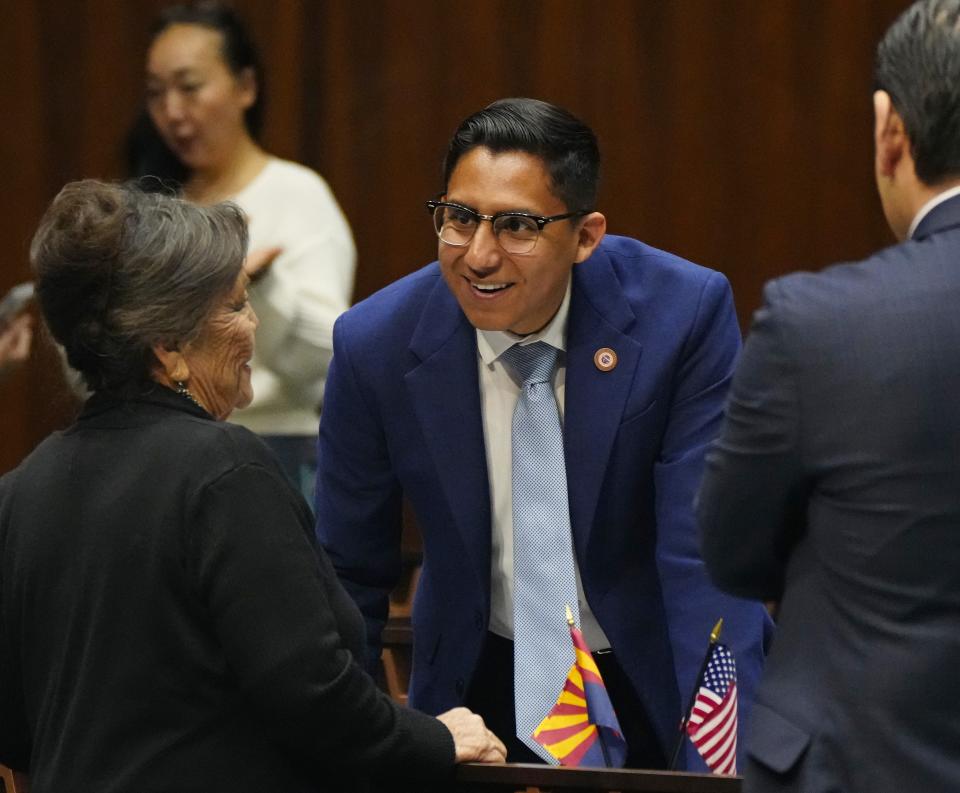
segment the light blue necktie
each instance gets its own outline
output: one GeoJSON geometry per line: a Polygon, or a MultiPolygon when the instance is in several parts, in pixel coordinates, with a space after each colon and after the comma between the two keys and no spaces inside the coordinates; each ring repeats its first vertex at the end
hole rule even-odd
{"type": "Polygon", "coordinates": [[[559,351],[542,341],[526,346],[515,345],[503,353],[502,359],[524,381],[513,416],[512,435],[513,464],[512,477],[514,532],[514,613],[515,711],[518,738],[547,762],[556,765],[558,761],[530,736],[556,702],[574,659],[569,629],[565,617],[565,607],[569,605],[579,626],[579,619],[561,423],[551,381],[559,351]]]}

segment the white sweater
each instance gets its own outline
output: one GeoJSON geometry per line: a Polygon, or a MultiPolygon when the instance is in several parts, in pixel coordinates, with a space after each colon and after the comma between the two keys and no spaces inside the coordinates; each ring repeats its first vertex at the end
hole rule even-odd
{"type": "Polygon", "coordinates": [[[251,251],[278,244],[284,251],[275,259],[268,273],[250,288],[251,302],[260,320],[252,366],[253,402],[248,408],[234,412],[230,419],[260,434],[315,435],[327,370],[332,354],[332,333],[334,321],[349,306],[354,282],[356,253],[350,228],[327,183],[311,169],[292,162],[272,157],[263,170],[245,189],[231,199],[248,214],[251,251]]]}

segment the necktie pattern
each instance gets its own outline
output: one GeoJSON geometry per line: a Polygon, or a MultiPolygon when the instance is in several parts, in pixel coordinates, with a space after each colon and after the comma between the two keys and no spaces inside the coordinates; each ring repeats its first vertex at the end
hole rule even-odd
{"type": "Polygon", "coordinates": [[[514,532],[514,614],[515,706],[518,737],[549,764],[558,761],[530,736],[555,703],[574,658],[565,615],[565,606],[569,604],[579,625],[579,619],[561,422],[551,382],[559,351],[542,341],[523,347],[515,345],[502,354],[503,361],[524,381],[514,413],[512,431],[513,468],[512,477],[514,532]]]}

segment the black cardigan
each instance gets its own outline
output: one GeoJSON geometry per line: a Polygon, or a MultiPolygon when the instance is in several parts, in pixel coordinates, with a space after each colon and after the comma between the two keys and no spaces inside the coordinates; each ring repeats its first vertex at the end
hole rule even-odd
{"type": "Polygon", "coordinates": [[[0,762],[31,773],[33,793],[189,791],[308,791],[353,789],[382,774],[398,779],[439,778],[454,766],[453,741],[447,729],[433,718],[393,704],[356,662],[364,650],[363,622],[314,539],[309,507],[287,482],[266,446],[244,428],[215,421],[184,398],[160,386],[146,397],[125,401],[94,395],[73,427],[47,438],[16,470],[0,479],[0,762]]]}

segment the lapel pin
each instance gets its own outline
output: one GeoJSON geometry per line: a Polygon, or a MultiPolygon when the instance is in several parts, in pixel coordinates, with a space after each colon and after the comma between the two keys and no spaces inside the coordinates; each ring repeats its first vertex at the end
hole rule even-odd
{"type": "Polygon", "coordinates": [[[598,370],[604,372],[608,372],[615,368],[618,362],[617,354],[612,348],[604,347],[597,350],[594,355],[594,363],[598,370]]]}

